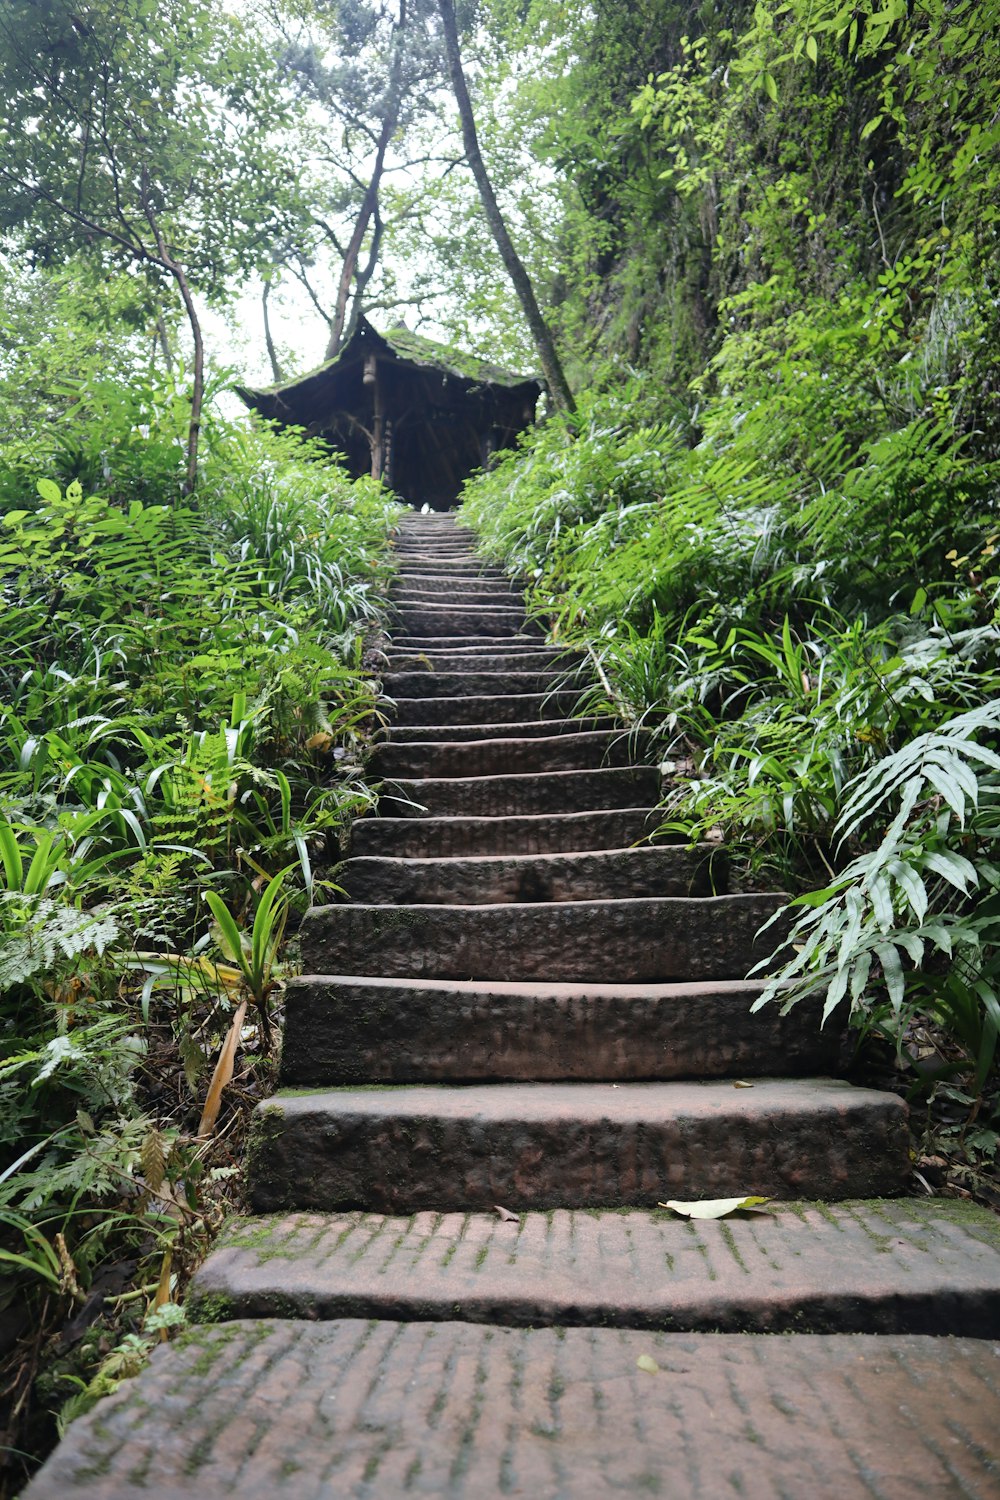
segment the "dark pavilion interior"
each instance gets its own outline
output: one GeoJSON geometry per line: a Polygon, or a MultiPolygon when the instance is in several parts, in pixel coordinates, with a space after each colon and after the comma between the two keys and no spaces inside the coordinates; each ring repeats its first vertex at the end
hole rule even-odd
{"type": "Polygon", "coordinates": [[[518,435],[533,422],[542,384],[537,378],[521,376],[415,334],[403,325],[381,334],[362,317],[338,356],[302,377],[264,389],[236,388],[246,404],[271,421],[320,437],[345,460],[352,477],[368,475],[383,479],[402,499],[441,511],[455,507],[462,484],[474,470],[486,467],[492,454],[513,445],[518,435]]]}

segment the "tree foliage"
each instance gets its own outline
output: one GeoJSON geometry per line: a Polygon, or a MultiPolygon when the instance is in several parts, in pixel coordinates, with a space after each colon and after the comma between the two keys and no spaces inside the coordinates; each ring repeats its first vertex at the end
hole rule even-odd
{"type": "Polygon", "coordinates": [[[234,275],[266,259],[268,246],[288,222],[290,166],[272,134],[286,117],[284,94],[262,70],[262,48],[246,24],[204,0],[96,0],[82,9],[66,0],[6,0],[0,12],[0,88],[4,100],[0,126],[0,228],[21,230],[20,246],[35,265],[59,263],[70,250],[92,252],[107,265],[134,264],[155,284],[164,280],[175,286],[188,319],[194,348],[193,388],[187,448],[187,488],[195,485],[203,387],[204,347],[195,294],[221,299],[234,275]]]}

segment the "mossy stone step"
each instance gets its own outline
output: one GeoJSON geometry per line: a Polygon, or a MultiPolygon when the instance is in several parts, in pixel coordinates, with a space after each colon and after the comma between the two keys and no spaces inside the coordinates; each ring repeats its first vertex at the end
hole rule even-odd
{"type": "Polygon", "coordinates": [[[439,669],[431,670],[390,671],[383,675],[383,690],[389,698],[451,698],[459,696],[530,695],[544,694],[559,686],[565,686],[567,671],[551,667],[535,670],[497,671],[471,664],[460,670],[439,669]]]}
{"type": "Polygon", "coordinates": [[[905,1105],[894,1095],[856,1087],[835,1079],[757,1079],[751,1089],[735,1089],[731,1081],[648,1083],[534,1083],[384,1086],[281,1093],[257,1107],[248,1162],[250,1200],[255,1211],[364,1209],[393,1213],[491,1210],[496,1203],[514,1211],[654,1205],[667,1198],[688,1200],[750,1194],[780,1198],[847,1199],[899,1193],[910,1165],[905,1105]]]}
{"type": "Polygon", "coordinates": [[[697,898],[663,897],[526,904],[411,906],[343,905],[310,908],[299,932],[304,969],[314,973],[365,973],[385,977],[538,980],[600,982],[611,975],[623,983],[744,979],[755,962],[768,956],[779,940],[780,928],[772,928],[758,943],[754,934],[786,900],[781,893],[697,898]]]}
{"type": "Polygon", "coordinates": [[[392,632],[390,650],[415,650],[431,654],[458,651],[472,655],[501,651],[536,650],[545,643],[537,628],[532,627],[530,631],[512,634],[494,635],[480,633],[451,636],[437,634],[409,634],[400,630],[392,632]]]}
{"type": "Polygon", "coordinates": [[[612,767],[634,764],[645,745],[645,736],[638,736],[638,744],[619,731],[566,732],[521,738],[510,736],[472,740],[391,741],[377,746],[368,763],[369,774],[377,778],[473,777],[612,767]]]}
{"type": "Polygon", "coordinates": [[[472,655],[466,652],[434,653],[416,651],[388,651],[387,666],[390,672],[407,672],[419,675],[421,683],[441,673],[469,672],[528,672],[555,669],[566,670],[580,665],[580,658],[570,660],[563,651],[550,647],[540,647],[536,641],[535,646],[519,647],[504,651],[483,652],[472,655]]]}
{"type": "Polygon", "coordinates": [[[661,777],[655,767],[624,766],[592,770],[560,770],[462,777],[395,778],[383,784],[378,808],[388,816],[404,817],[443,816],[516,816],[537,813],[579,812],[628,807],[657,802],[661,777]]]}
{"type": "Polygon", "coordinates": [[[425,603],[395,605],[395,613],[400,631],[405,635],[475,636],[482,635],[492,636],[530,632],[523,605],[467,604],[458,606],[447,603],[425,603]]]}
{"type": "Polygon", "coordinates": [[[447,857],[471,854],[545,854],[621,848],[650,839],[661,820],[659,812],[645,807],[575,814],[549,814],[518,817],[387,818],[370,816],[357,820],[352,827],[350,846],[352,854],[423,858],[447,857]]]}
{"type": "Polygon", "coordinates": [[[545,693],[533,694],[525,693],[479,696],[395,698],[391,708],[396,723],[403,725],[433,726],[437,725],[518,723],[526,721],[549,719],[558,716],[570,717],[578,706],[580,695],[579,690],[556,689],[545,693]]]}
{"type": "Polygon", "coordinates": [[[527,903],[625,899],[655,896],[708,896],[727,892],[727,864],[724,852],[714,845],[691,847],[680,845],[550,855],[480,856],[421,860],[395,857],[351,857],[337,868],[333,877],[351,901],[381,905],[527,903]]]}
{"type": "Polygon", "coordinates": [[[751,1015],[750,1007],[762,987],[744,982],[645,984],[430,980],[308,975],[288,981],[280,1079],[283,1087],[312,1087],[379,1082],[598,1081],[622,1082],[730,1076],[743,1080],[774,1072],[778,1059],[785,1075],[837,1072],[841,1037],[835,1025],[819,1028],[819,1003],[802,1003],[783,1017],[777,1004],[751,1015]]]}

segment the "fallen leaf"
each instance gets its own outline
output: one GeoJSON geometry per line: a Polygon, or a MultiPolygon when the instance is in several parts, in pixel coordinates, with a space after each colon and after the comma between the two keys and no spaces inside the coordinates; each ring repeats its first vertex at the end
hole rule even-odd
{"type": "Polygon", "coordinates": [[[656,1361],[649,1355],[644,1354],[639,1356],[636,1363],[638,1368],[650,1374],[656,1374],[660,1372],[660,1368],[656,1361]]]}
{"type": "Polygon", "coordinates": [[[733,1084],[734,1088],[742,1089],[747,1088],[753,1088],[754,1084],[751,1082],[742,1080],[736,1080],[733,1084]]]}
{"type": "Polygon", "coordinates": [[[752,1208],[770,1201],[768,1197],[756,1196],[744,1196],[722,1199],[700,1200],[687,1202],[672,1200],[658,1204],[659,1207],[669,1209],[684,1217],[692,1219],[717,1219],[743,1209],[752,1208]]]}
{"type": "Polygon", "coordinates": [[[499,1205],[494,1205],[494,1209],[502,1222],[519,1222],[519,1217],[518,1215],[499,1205]]]}
{"type": "Polygon", "coordinates": [[[198,1131],[199,1137],[211,1134],[218,1115],[223,1092],[233,1077],[235,1057],[247,1009],[247,1000],[242,1000],[235,1013],[215,1066],[203,1109],[198,1131]]]}

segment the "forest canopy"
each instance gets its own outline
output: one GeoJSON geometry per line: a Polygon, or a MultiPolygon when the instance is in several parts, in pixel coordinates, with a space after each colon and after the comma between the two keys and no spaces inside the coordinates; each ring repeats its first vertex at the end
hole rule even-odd
{"type": "Polygon", "coordinates": [[[590,657],[595,685],[580,707],[645,730],[666,778],[662,824],[671,837],[725,844],[738,883],[788,891],[795,951],[761,1002],[788,1006],[819,992],[827,1015],[881,1041],[909,1086],[940,1103],[934,1147],[956,1151],[968,1192],[984,1192],[998,1144],[1000,751],[1000,518],[1000,0],[272,0],[253,6],[198,0],[0,0],[0,569],[5,649],[0,667],[0,1259],[59,1351],[39,1386],[32,1361],[16,1366],[10,1448],[37,1452],[52,1436],[53,1412],[83,1410],[178,1321],[184,1284],[236,1178],[241,1119],[268,1079],[288,933],[309,900],[328,900],[349,819],[374,801],[364,762],[379,720],[372,632],[383,618],[397,500],[374,480],[350,481],[325,452],[240,413],[234,386],[288,381],[338,352],[360,318],[422,334],[511,370],[546,373],[549,415],[465,490],[462,509],[488,556],[528,583],[532,608],[552,639],[590,657]],[[130,1301],[114,1269],[128,1261],[148,1295],[130,1301]]]}

